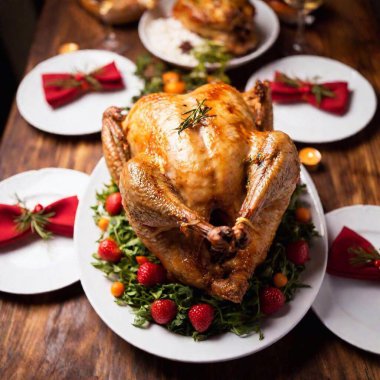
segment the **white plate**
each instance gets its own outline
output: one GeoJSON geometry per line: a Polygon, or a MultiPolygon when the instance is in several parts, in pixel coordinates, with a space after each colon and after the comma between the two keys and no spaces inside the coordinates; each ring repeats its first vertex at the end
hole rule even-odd
{"type": "MultiPolygon", "coordinates": [[[[313,305],[313,309],[328,329],[344,340],[353,345],[376,354],[380,354],[380,283],[373,281],[366,281],[343,278],[326,274],[318,295],[313,305]]],[[[330,246],[345,225],[370,241],[376,248],[380,248],[380,206],[358,205],[338,209],[326,214],[326,221],[330,246]]]]}
{"type": "Polygon", "coordinates": [[[337,116],[324,112],[304,103],[290,105],[274,104],[274,128],[283,131],[290,135],[293,140],[305,143],[323,143],[341,140],[357,133],[369,123],[376,111],[377,101],[375,93],[370,83],[358,72],[352,68],[340,62],[325,57],[302,55],[304,56],[292,56],[275,61],[265,66],[252,75],[246,84],[246,90],[252,88],[257,79],[273,80],[275,70],[281,71],[290,76],[296,76],[302,79],[310,79],[316,76],[320,77],[320,81],[347,81],[352,92],[349,110],[344,116],[337,116]]]}
{"type": "MultiPolygon", "coordinates": [[[[56,290],[78,281],[79,273],[73,239],[59,236],[54,236],[51,240],[45,241],[32,235],[28,240],[0,248],[0,291],[18,294],[34,294],[56,290]]],[[[58,199],[74,195],[80,196],[87,185],[89,176],[84,173],[72,170],[57,168],[42,169],[24,172],[8,178],[0,182],[0,203],[16,204],[15,193],[25,202],[28,208],[32,208],[40,202],[43,206],[50,204],[58,199]]]]}
{"type": "Polygon", "coordinates": [[[100,191],[105,183],[109,182],[110,177],[103,158],[92,173],[88,187],[79,205],[75,227],[74,238],[80,266],[82,286],[91,304],[99,316],[114,332],[133,345],[155,355],[170,359],[187,362],[217,362],[242,357],[261,350],[277,341],[292,329],[302,318],[311,306],[319,289],[325,271],[327,242],[325,223],[322,209],[318,195],[313,183],[307,172],[303,168],[301,178],[308,186],[308,194],[305,199],[310,203],[315,224],[322,237],[316,240],[311,251],[312,260],[308,264],[302,280],[312,286],[310,289],[304,289],[298,293],[294,301],[289,304],[281,313],[272,318],[268,318],[262,327],[266,338],[260,342],[258,334],[244,338],[240,338],[233,334],[229,333],[201,342],[194,342],[191,337],[185,337],[172,333],[161,327],[154,324],[147,329],[142,329],[132,326],[134,317],[130,309],[116,305],[110,291],[110,283],[100,271],[94,268],[91,264],[94,260],[91,255],[98,249],[96,241],[99,237],[99,230],[94,224],[90,207],[96,203],[95,195],[96,191],[100,191]]]}
{"type": "MultiPolygon", "coordinates": [[[[269,49],[277,39],[280,28],[279,21],[276,14],[267,4],[260,0],[250,0],[257,10],[254,18],[260,40],[256,49],[248,54],[231,59],[226,68],[234,68],[253,60],[261,55],[269,49]]],[[[173,41],[177,40],[174,35],[170,40],[164,41],[158,46],[152,42],[147,26],[155,19],[163,17],[169,17],[175,0],[166,0],[160,2],[160,6],[153,10],[145,12],[140,20],[138,28],[140,38],[146,49],[159,58],[172,64],[188,68],[192,68],[196,65],[182,63],[172,56],[166,51],[162,47],[173,46],[173,41]]]]}
{"type": "Polygon", "coordinates": [[[99,132],[101,128],[102,113],[109,106],[114,105],[122,107],[130,106],[132,97],[139,94],[142,87],[141,81],[134,75],[135,65],[128,59],[112,52],[97,50],[82,50],[74,52],[56,56],[42,62],[26,75],[19,86],[16,97],[18,109],[25,120],[35,127],[46,132],[62,135],[81,135],[99,132]],[[46,101],[43,92],[41,73],[70,72],[79,71],[88,72],[114,61],[122,75],[126,88],[115,92],[94,92],[86,94],[78,99],[54,110],[46,101]]]}

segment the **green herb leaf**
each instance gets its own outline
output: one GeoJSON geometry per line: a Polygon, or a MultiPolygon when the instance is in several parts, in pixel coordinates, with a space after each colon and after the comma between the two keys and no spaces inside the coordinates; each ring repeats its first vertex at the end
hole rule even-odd
{"type": "Polygon", "coordinates": [[[380,252],[375,249],[371,250],[367,250],[361,247],[350,247],[349,252],[352,256],[349,261],[351,265],[356,266],[362,266],[370,264],[377,260],[380,260],[380,252]]]}
{"type": "Polygon", "coordinates": [[[215,117],[215,115],[208,115],[208,113],[212,108],[206,105],[205,104],[206,98],[200,102],[197,99],[197,107],[182,114],[187,116],[181,123],[178,128],[176,128],[179,134],[188,128],[193,128],[199,125],[205,125],[205,119],[215,117]]]}

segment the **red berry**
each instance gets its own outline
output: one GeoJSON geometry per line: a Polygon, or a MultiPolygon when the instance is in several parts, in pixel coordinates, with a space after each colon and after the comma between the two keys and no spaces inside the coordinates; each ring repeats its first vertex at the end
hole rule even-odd
{"type": "Polygon", "coordinates": [[[210,326],[214,318],[214,308],[210,305],[205,303],[201,303],[191,307],[188,313],[189,318],[192,325],[197,332],[205,332],[210,326]]]}
{"type": "Polygon", "coordinates": [[[116,192],[109,195],[106,199],[105,204],[105,208],[108,213],[108,214],[113,215],[111,216],[116,215],[120,213],[122,209],[122,198],[120,192],[116,192]]]}
{"type": "Polygon", "coordinates": [[[136,262],[140,265],[145,264],[143,263],[149,262],[149,259],[145,256],[136,256],[136,262]]]}
{"type": "Polygon", "coordinates": [[[122,253],[117,244],[113,239],[107,238],[99,243],[98,249],[98,253],[101,259],[111,262],[117,262],[121,259],[122,253]]]}
{"type": "Polygon", "coordinates": [[[34,207],[33,212],[34,213],[38,213],[42,211],[43,210],[43,206],[40,204],[38,204],[34,207]]]}
{"type": "Polygon", "coordinates": [[[151,315],[154,321],[159,324],[166,324],[172,321],[175,317],[177,313],[177,307],[175,302],[171,300],[167,299],[158,299],[160,300],[155,300],[152,304],[150,309],[151,315]]]}
{"type": "Polygon", "coordinates": [[[277,288],[271,287],[267,287],[262,290],[259,295],[261,311],[267,315],[272,314],[276,312],[282,308],[285,303],[285,297],[281,290],[277,288]]]}
{"type": "Polygon", "coordinates": [[[139,283],[143,285],[148,287],[165,282],[166,278],[166,274],[165,270],[161,265],[149,262],[146,262],[139,266],[137,274],[137,279],[139,283]]]}
{"type": "Polygon", "coordinates": [[[375,266],[380,269],[380,258],[379,260],[375,260],[374,263],[375,266]]]}
{"type": "Polygon", "coordinates": [[[286,248],[286,254],[288,259],[296,265],[303,265],[310,259],[309,252],[309,247],[307,242],[303,240],[298,241],[293,243],[290,243],[286,248]]]}

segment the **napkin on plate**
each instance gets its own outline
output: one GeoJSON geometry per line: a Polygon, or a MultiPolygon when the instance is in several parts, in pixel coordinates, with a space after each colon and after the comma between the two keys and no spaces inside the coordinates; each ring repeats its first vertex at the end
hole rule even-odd
{"type": "Polygon", "coordinates": [[[116,66],[115,62],[114,61],[87,74],[79,72],[77,73],[56,73],[42,74],[42,82],[46,101],[48,102],[51,107],[56,108],[73,101],[85,93],[96,91],[113,91],[123,89],[125,88],[122,76],[116,66]]]}
{"type": "Polygon", "coordinates": [[[368,260],[368,262],[361,265],[353,264],[352,261],[356,256],[352,251],[361,248],[366,252],[374,252],[375,249],[371,243],[351,229],[344,227],[331,245],[327,267],[327,273],[338,276],[356,279],[367,280],[380,280],[380,268],[375,265],[376,256],[374,256],[373,260],[368,260]]]}
{"type": "Polygon", "coordinates": [[[303,81],[297,78],[291,78],[285,74],[277,71],[273,80],[270,84],[272,92],[272,99],[274,102],[291,104],[290,103],[306,102],[321,110],[339,115],[342,115],[347,112],[349,103],[350,93],[347,82],[341,81],[334,82],[316,83],[308,81],[303,81]]]}
{"type": "Polygon", "coordinates": [[[73,237],[73,229],[76,211],[78,204],[78,200],[77,196],[72,196],[61,199],[45,207],[37,205],[33,211],[29,211],[18,205],[14,205],[0,204],[0,246],[2,246],[13,242],[24,236],[39,231],[33,230],[30,223],[26,223],[23,229],[20,229],[20,217],[26,215],[26,213],[41,216],[47,215],[46,220],[46,224],[42,227],[49,232],[55,234],[69,237],[73,237]]]}

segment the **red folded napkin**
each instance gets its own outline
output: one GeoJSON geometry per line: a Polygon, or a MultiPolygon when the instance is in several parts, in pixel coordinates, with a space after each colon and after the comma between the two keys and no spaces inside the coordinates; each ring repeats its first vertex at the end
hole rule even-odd
{"type": "Polygon", "coordinates": [[[378,252],[375,249],[371,243],[351,229],[344,227],[332,244],[329,254],[327,269],[327,273],[338,276],[364,280],[380,280],[380,268],[375,265],[380,264],[377,259],[378,252]],[[353,252],[361,248],[365,255],[361,257],[353,252]],[[370,253],[367,258],[366,253],[370,253]],[[362,263],[356,263],[362,261],[362,263]]]}
{"type": "Polygon", "coordinates": [[[33,211],[27,210],[19,205],[12,205],[0,204],[0,246],[14,242],[24,236],[35,232],[39,234],[37,230],[32,228],[30,221],[26,216],[36,219],[45,221],[38,226],[51,233],[71,237],[73,236],[73,229],[78,201],[77,196],[72,196],[57,201],[43,208],[41,205],[37,205],[33,211]],[[29,221],[22,225],[20,219],[21,217],[29,221]],[[19,228],[23,226],[25,228],[19,228]]]}
{"type": "Polygon", "coordinates": [[[349,91],[347,82],[339,81],[335,82],[317,83],[299,80],[298,78],[291,78],[280,72],[275,72],[274,82],[270,82],[272,93],[272,101],[280,103],[288,103],[306,102],[324,111],[339,115],[343,115],[348,109],[350,91],[349,91]]]}
{"type": "Polygon", "coordinates": [[[114,62],[111,63],[95,70],[87,74],[85,73],[62,73],[42,74],[43,87],[46,100],[52,108],[57,108],[74,100],[86,93],[94,91],[110,91],[119,90],[125,88],[122,77],[114,62]]]}

